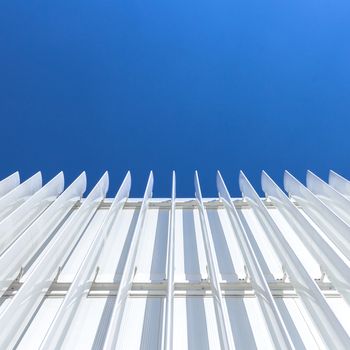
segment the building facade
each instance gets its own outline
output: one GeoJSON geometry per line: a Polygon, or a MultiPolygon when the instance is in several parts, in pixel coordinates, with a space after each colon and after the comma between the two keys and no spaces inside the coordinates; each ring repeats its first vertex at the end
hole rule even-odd
{"type": "Polygon", "coordinates": [[[194,198],[176,198],[176,177],[174,172],[170,198],[152,198],[153,176],[150,172],[143,199],[129,198],[131,175],[127,174],[114,199],[105,197],[109,186],[108,172],[104,174],[89,194],[85,194],[87,177],[83,172],[73,183],[65,187],[63,172],[43,186],[40,172],[22,183],[17,172],[0,182],[0,349],[180,349],[350,349],[350,181],[331,171],[328,184],[309,171],[305,186],[286,171],[284,178],[284,192],[264,171],[260,180],[265,197],[261,198],[242,172],[238,175],[242,198],[232,198],[219,171],[217,175],[218,198],[203,198],[198,173],[194,177],[194,198]]]}

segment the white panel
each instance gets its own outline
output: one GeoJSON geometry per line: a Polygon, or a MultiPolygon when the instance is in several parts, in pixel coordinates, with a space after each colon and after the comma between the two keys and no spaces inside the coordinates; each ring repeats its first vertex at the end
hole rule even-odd
{"type": "Polygon", "coordinates": [[[97,211],[92,221],[99,215],[98,222],[90,223],[84,235],[78,244],[78,246],[71,255],[69,260],[73,260],[73,266],[75,265],[74,277],[65,298],[48,331],[41,345],[40,349],[59,348],[62,344],[66,334],[66,330],[72,322],[77,310],[88,293],[93,281],[93,272],[96,267],[95,264],[104,242],[107,235],[110,231],[111,224],[117,218],[129,195],[131,184],[131,177],[129,172],[128,172],[109,210],[104,213],[97,211]],[[82,248],[77,248],[82,245],[82,248]],[[77,250],[79,253],[75,254],[77,250]]]}
{"type": "MultiPolygon", "coordinates": [[[[269,232],[271,241],[279,250],[280,258],[283,262],[287,273],[293,286],[303,302],[305,308],[308,312],[310,317],[318,329],[323,339],[324,343],[331,347],[342,349],[346,349],[350,347],[350,340],[341,324],[332,311],[326,301],[319,288],[314,281],[309,275],[303,265],[290,247],[275,223],[267,211],[266,208],[242,172],[240,175],[240,186],[242,191],[252,204],[256,211],[256,215],[261,217],[261,219],[265,224],[267,232],[269,232]]],[[[269,177],[263,171],[262,178],[262,188],[280,210],[284,210],[280,202],[290,203],[285,195],[269,177]]]]}
{"type": "Polygon", "coordinates": [[[85,229],[100,203],[104,197],[108,189],[108,173],[104,175],[74,215],[63,226],[55,236],[46,252],[40,256],[39,260],[34,269],[29,274],[25,282],[21,288],[13,298],[11,302],[0,314],[0,329],[7,330],[2,332],[0,339],[0,348],[12,347],[16,342],[20,334],[32,317],[43,299],[51,284],[59,266],[63,265],[67,257],[85,229]]]}
{"type": "Polygon", "coordinates": [[[203,240],[201,236],[201,230],[198,209],[187,209],[177,208],[175,211],[175,219],[176,223],[175,228],[175,281],[182,281],[186,280],[194,282],[199,282],[203,278],[207,278],[205,254],[203,244],[203,240]]]}
{"type": "Polygon", "coordinates": [[[113,224],[110,230],[110,234],[109,234],[98,259],[97,264],[100,267],[96,282],[116,282],[120,281],[124,267],[127,255],[134,232],[139,213],[139,209],[123,209],[119,217],[113,224]]]}
{"type": "MultiPolygon", "coordinates": [[[[175,208],[175,219],[176,223],[175,228],[175,259],[174,263],[175,275],[174,277],[176,281],[182,281],[186,280],[185,271],[185,249],[184,241],[189,235],[184,236],[183,223],[183,209],[179,208],[175,208]]],[[[197,254],[196,250],[193,250],[193,255],[197,254]]]]}
{"type": "Polygon", "coordinates": [[[163,299],[152,297],[144,298],[127,298],[126,305],[121,324],[120,333],[116,346],[116,349],[145,350],[152,349],[156,350],[161,348],[161,330],[162,326],[161,319],[162,319],[163,299]]]}
{"type": "Polygon", "coordinates": [[[283,274],[282,264],[275,251],[264,229],[251,208],[245,208],[243,209],[238,209],[237,212],[250,240],[252,245],[255,249],[256,253],[261,265],[261,267],[268,282],[271,282],[283,278],[283,274]]]}
{"type": "MultiPolygon", "coordinates": [[[[301,213],[276,184],[269,178],[267,174],[263,173],[262,181],[262,185],[265,192],[273,201],[291,225],[295,226],[295,231],[307,247],[310,252],[322,267],[322,270],[326,272],[328,277],[350,305],[350,267],[348,261],[344,260],[323,238],[305,218],[301,213]]],[[[287,174],[285,175],[290,187],[292,184],[292,178],[287,174]]]]}
{"type": "MultiPolygon", "coordinates": [[[[350,235],[350,227],[331,210],[307,188],[303,185],[289,173],[285,172],[284,180],[285,188],[289,195],[296,199],[298,203],[304,210],[326,234],[331,239],[349,260],[350,257],[350,244],[348,238],[350,235]]],[[[317,178],[311,173],[309,171],[307,177],[308,181],[308,185],[312,187],[314,191],[321,192],[321,187],[317,178]]]]}
{"type": "Polygon", "coordinates": [[[63,298],[46,298],[41,305],[34,317],[28,328],[25,332],[23,337],[19,341],[19,345],[17,349],[19,350],[38,349],[43,338],[45,334],[59,307],[63,300],[63,298]]]}
{"type": "MultiPolygon", "coordinates": [[[[257,345],[258,349],[274,348],[274,347],[271,341],[270,334],[265,321],[258,304],[256,298],[244,298],[244,303],[247,313],[250,325],[255,341],[257,345]]],[[[277,349],[282,349],[284,345],[282,342],[277,349]]]]}
{"type": "Polygon", "coordinates": [[[234,206],[230,195],[219,171],[217,174],[217,187],[219,195],[224,204],[231,221],[233,227],[246,262],[247,269],[251,278],[251,282],[269,331],[269,333],[276,348],[293,349],[292,343],[288,333],[282,320],[262,270],[250,239],[245,230],[234,206]]]}
{"type": "Polygon", "coordinates": [[[0,258],[0,291],[3,292],[8,288],[10,284],[16,277],[22,266],[24,274],[31,265],[31,260],[35,260],[36,255],[42,250],[46,242],[65,218],[76,202],[79,200],[86,188],[86,177],[84,172],[58,197],[55,201],[4,253],[0,258]]]}
{"type": "Polygon", "coordinates": [[[153,173],[151,172],[148,179],[139,215],[136,225],[134,234],[132,238],[126,260],[115,303],[111,317],[110,325],[106,336],[106,340],[104,345],[104,349],[114,349],[117,343],[121,325],[121,322],[123,315],[127,298],[132,285],[132,283],[135,271],[135,264],[140,238],[144,225],[145,215],[147,211],[149,201],[152,196],[153,186],[153,173]]]}
{"type": "Polygon", "coordinates": [[[329,185],[331,186],[340,193],[349,199],[350,199],[350,181],[333,171],[329,171],[329,185]]]}
{"type": "MultiPolygon", "coordinates": [[[[194,230],[195,246],[197,249],[199,269],[199,276],[204,279],[207,279],[208,277],[207,261],[205,251],[205,246],[203,238],[202,228],[200,216],[200,211],[197,209],[193,209],[192,213],[193,217],[194,230]]],[[[185,246],[187,250],[185,253],[185,261],[187,262],[191,261],[192,265],[192,259],[193,250],[189,251],[190,247],[189,244],[185,246]]],[[[194,259],[193,263],[196,264],[196,262],[194,259]]],[[[184,236],[186,233],[184,231],[184,236]]],[[[183,213],[186,215],[186,212],[183,213]]],[[[188,242],[191,243],[193,242],[188,242]]]]}
{"type": "Polygon", "coordinates": [[[330,306],[333,311],[344,327],[350,337],[350,321],[349,323],[350,317],[350,306],[345,302],[343,298],[337,297],[327,297],[327,302],[330,306]]]}
{"type": "MultiPolygon", "coordinates": [[[[243,297],[226,297],[225,300],[226,306],[228,310],[232,332],[233,334],[236,347],[238,350],[242,349],[257,349],[259,344],[257,344],[255,339],[250,321],[247,313],[247,309],[243,297]]],[[[264,323],[259,325],[259,329],[264,336],[263,337],[267,339],[267,349],[269,346],[273,348],[268,332],[264,323]]],[[[255,312],[259,314],[260,310],[258,304],[255,312]]]]}
{"type": "Polygon", "coordinates": [[[211,230],[213,234],[213,240],[219,268],[221,279],[230,282],[237,281],[238,278],[244,279],[246,274],[244,268],[245,263],[236,238],[234,233],[227,213],[225,209],[207,209],[208,218],[211,230]]]}
{"type": "MultiPolygon", "coordinates": [[[[331,253],[338,258],[335,259],[340,259],[344,262],[348,262],[348,260],[338,248],[329,238],[319,226],[307,215],[302,207],[297,207],[297,209],[301,215],[309,225],[305,227],[311,226],[318,234],[327,244],[330,251],[334,251],[331,253]]],[[[318,261],[320,266],[323,266],[322,259],[317,258],[317,256],[312,249],[308,246],[306,241],[303,240],[303,242],[307,247],[308,251],[313,255],[316,261],[318,261]]],[[[289,219],[285,221],[288,221],[289,225],[293,227],[294,224],[293,221],[288,218],[289,219]]],[[[295,226],[294,231],[297,232],[297,226],[295,226]]],[[[326,275],[325,278],[329,278],[326,275]]]]}
{"type": "MultiPolygon", "coordinates": [[[[109,349],[159,349],[168,350],[243,349],[350,349],[350,262],[319,226],[319,219],[312,219],[299,204],[289,198],[265,173],[262,177],[263,189],[269,197],[261,200],[242,173],[239,182],[246,198],[231,198],[222,179],[217,184],[220,198],[202,198],[197,174],[195,181],[196,198],[176,198],[175,177],[173,172],[172,198],[151,198],[153,179],[151,172],[143,198],[127,199],[132,179],[128,173],[115,199],[104,199],[109,180],[106,174],[86,199],[79,200],[86,186],[84,173],[59,196],[53,195],[44,200],[47,209],[41,209],[41,174],[36,174],[28,183],[18,184],[18,173],[7,179],[7,193],[1,197],[4,182],[0,181],[0,213],[7,217],[1,223],[22,208],[20,221],[37,212],[0,256],[0,327],[0,349],[109,349]],[[224,341],[225,333],[231,336],[232,345],[224,341]]],[[[350,182],[331,172],[330,187],[312,174],[308,174],[308,186],[321,201],[347,224],[350,182]]],[[[304,207],[312,203],[305,200],[304,207]]]]}
{"type": "MultiPolygon", "coordinates": [[[[219,333],[214,321],[215,320],[216,312],[214,305],[211,299],[212,298],[205,297],[207,298],[203,298],[204,309],[205,313],[205,321],[207,325],[207,334],[209,349],[220,349],[220,340],[219,333]]],[[[193,312],[192,318],[193,316],[195,317],[196,312],[193,312]]],[[[188,303],[188,308],[192,307],[194,306],[189,306],[190,303],[188,303]]],[[[223,307],[227,308],[226,307],[226,306],[223,302],[223,307]]],[[[196,299],[194,298],[193,297],[192,302],[196,299]]],[[[230,329],[229,323],[228,321],[228,326],[230,329]]]]}
{"type": "Polygon", "coordinates": [[[307,181],[306,181],[308,189],[310,190],[337,215],[349,225],[350,223],[350,201],[336,190],[329,185],[318,177],[309,171],[307,173],[307,181]]]}
{"type": "Polygon", "coordinates": [[[155,281],[161,281],[165,279],[167,247],[167,241],[169,214],[169,209],[148,209],[145,219],[144,228],[140,242],[140,252],[136,260],[137,271],[134,278],[134,281],[146,281],[150,280],[155,281]]]}
{"type": "Polygon", "coordinates": [[[277,304],[283,319],[287,327],[295,345],[296,349],[306,350],[319,349],[327,349],[322,340],[317,330],[314,326],[312,321],[308,316],[307,312],[298,298],[276,298],[276,304],[277,304]]]}
{"type": "Polygon", "coordinates": [[[16,172],[11,175],[7,177],[0,181],[0,197],[2,197],[6,194],[12,190],[20,184],[20,179],[19,172],[16,172]]]}
{"type": "Polygon", "coordinates": [[[306,247],[304,243],[296,233],[278,209],[270,208],[268,211],[271,216],[283,234],[286,240],[311,277],[314,279],[320,278],[321,273],[320,266],[314,258],[306,247]]]}
{"type": "Polygon", "coordinates": [[[207,298],[196,296],[197,297],[175,298],[174,303],[174,340],[173,349],[220,349],[220,340],[216,322],[215,321],[215,311],[212,298],[207,298]]]}
{"type": "Polygon", "coordinates": [[[235,347],[230,327],[229,326],[229,319],[227,310],[223,303],[223,297],[219,277],[219,269],[212,236],[212,231],[211,233],[208,217],[204,205],[197,171],[196,170],[194,179],[195,189],[195,196],[198,202],[199,211],[202,230],[202,234],[205,250],[206,258],[208,266],[208,275],[211,288],[213,295],[213,300],[215,309],[215,313],[219,331],[221,348],[226,349],[234,349],[235,347]]]}
{"type": "Polygon", "coordinates": [[[16,209],[27,200],[36,192],[42,187],[42,176],[40,172],[38,172],[30,178],[9,192],[0,199],[0,223],[2,219],[3,220],[16,209]]]}
{"type": "Polygon", "coordinates": [[[104,221],[108,213],[108,209],[98,209],[95,214],[92,218],[84,233],[79,240],[70,255],[68,259],[65,263],[58,277],[58,282],[65,282],[71,283],[77,273],[79,268],[91,245],[101,225],[104,221]]]}
{"type": "Polygon", "coordinates": [[[111,301],[116,299],[112,297],[108,298],[102,297],[94,298],[90,297],[88,298],[83,298],[80,305],[75,314],[74,322],[70,323],[70,327],[67,328],[63,343],[60,348],[69,350],[74,349],[100,349],[101,343],[101,339],[107,330],[108,324],[108,313],[110,309],[111,301]]]}
{"type": "Polygon", "coordinates": [[[48,183],[34,194],[34,195],[3,220],[0,223],[0,254],[4,252],[15,239],[51,204],[52,204],[57,197],[64,189],[64,177],[62,171],[48,183]]]}
{"type": "MultiPolygon", "coordinates": [[[[190,297],[179,297],[174,299],[174,324],[173,345],[173,349],[181,349],[185,350],[189,348],[188,345],[188,339],[189,335],[188,334],[190,329],[187,325],[187,321],[186,306],[190,297]]],[[[198,334],[192,335],[192,338],[194,335],[194,340],[201,341],[203,338],[202,334],[206,335],[206,328],[199,331],[198,334]]],[[[201,317],[203,313],[198,313],[198,322],[193,324],[201,327],[202,321],[202,317],[201,317]]],[[[201,347],[204,349],[206,347],[201,347]]]]}

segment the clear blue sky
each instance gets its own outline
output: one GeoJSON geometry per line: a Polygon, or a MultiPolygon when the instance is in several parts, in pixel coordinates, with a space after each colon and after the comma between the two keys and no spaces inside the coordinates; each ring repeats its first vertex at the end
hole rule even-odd
{"type": "Polygon", "coordinates": [[[308,167],[325,179],[330,168],[350,178],[350,2],[334,0],[252,1],[183,1],[146,0],[108,1],[99,0],[23,1],[1,1],[0,10],[0,75],[1,157],[0,176],[5,176],[18,169],[24,178],[41,169],[46,181],[62,169],[69,183],[83,170],[87,171],[90,188],[107,168],[110,172],[111,180],[110,195],[115,193],[126,171],[131,169],[133,177],[133,196],[142,196],[149,170],[153,169],[155,174],[154,196],[169,196],[171,185],[171,169],[177,170],[179,196],[193,196],[193,171],[199,169],[203,195],[215,197],[215,170],[220,169],[233,195],[238,195],[238,173],[241,168],[260,191],[260,173],[263,168],[280,183],[285,168],[303,180],[308,167]]]}

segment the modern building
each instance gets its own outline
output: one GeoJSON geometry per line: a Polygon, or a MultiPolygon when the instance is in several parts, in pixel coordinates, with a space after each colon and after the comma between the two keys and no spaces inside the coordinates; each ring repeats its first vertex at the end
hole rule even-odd
{"type": "Polygon", "coordinates": [[[260,198],[243,173],[238,177],[242,198],[231,198],[221,174],[217,174],[218,198],[202,198],[199,177],[194,173],[194,198],[177,198],[175,173],[169,198],[152,198],[153,176],[150,172],[143,199],[129,198],[131,175],[127,174],[115,198],[105,198],[109,185],[108,173],[104,174],[92,191],[83,197],[86,187],[85,172],[66,188],[62,172],[43,186],[40,172],[21,183],[17,172],[0,182],[0,349],[162,349],[167,350],[202,349],[350,349],[350,182],[331,170],[328,184],[309,171],[306,187],[286,171],[284,178],[284,191],[263,171],[261,180],[265,198],[260,198]]]}

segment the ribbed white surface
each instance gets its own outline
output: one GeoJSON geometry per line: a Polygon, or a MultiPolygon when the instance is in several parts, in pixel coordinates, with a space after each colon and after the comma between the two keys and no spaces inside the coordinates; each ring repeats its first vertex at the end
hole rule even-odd
{"type": "MultiPolygon", "coordinates": [[[[136,248],[135,266],[132,284],[129,288],[125,304],[121,310],[121,322],[117,337],[117,349],[162,349],[166,306],[167,266],[167,249],[171,209],[169,199],[156,198],[149,201],[143,222],[138,224],[141,200],[129,198],[110,222],[102,246],[97,253],[93,271],[83,283],[79,301],[73,297],[71,303],[77,302],[69,319],[65,318],[60,347],[64,349],[103,349],[115,304],[118,285],[122,278],[137,223],[141,229],[140,239],[136,248]]],[[[18,329],[24,330],[18,335],[13,328],[0,331],[0,341],[13,335],[19,349],[39,349],[57,314],[70,286],[78,272],[84,270],[84,259],[91,249],[92,242],[96,241],[96,233],[102,234],[104,225],[109,214],[111,199],[103,199],[96,212],[84,213],[89,220],[81,236],[73,245],[68,246],[61,260],[50,247],[63,231],[66,224],[75,219],[76,214],[84,201],[78,198],[74,208],[63,215],[53,215],[49,226],[56,229],[46,235],[44,222],[38,221],[58,194],[35,202],[35,208],[25,207],[41,188],[33,179],[20,185],[16,174],[11,179],[4,181],[0,199],[0,225],[16,217],[16,211],[23,210],[23,222],[28,224],[14,233],[11,254],[20,248],[21,240],[16,238],[23,236],[34,219],[40,224],[31,228],[30,235],[37,244],[33,244],[21,262],[19,250],[16,265],[25,267],[16,282],[16,276],[20,270],[2,278],[12,279],[3,286],[13,283],[0,300],[0,320],[5,324],[4,316],[8,307],[16,303],[16,291],[26,288],[30,294],[32,279],[27,277],[42,268],[52,259],[57,259],[56,275],[48,274],[51,287],[47,293],[38,293],[37,307],[28,318],[18,318],[18,329]]],[[[219,349],[222,343],[208,271],[208,266],[197,202],[193,199],[176,199],[175,216],[175,232],[174,278],[175,286],[174,307],[171,315],[173,322],[173,349],[219,349]]],[[[218,273],[224,308],[228,315],[227,329],[232,335],[236,349],[276,349],[266,317],[251,286],[237,234],[226,209],[219,200],[203,198],[212,242],[212,253],[217,261],[218,273]]],[[[254,212],[249,204],[239,198],[234,200],[235,208],[259,265],[271,291],[282,323],[288,333],[294,349],[328,349],[330,344],[290,283],[278,253],[273,247],[262,221],[254,212]]],[[[346,334],[350,336],[350,307],[340,292],[332,284],[327,275],[322,277],[322,269],[286,215],[271,202],[264,200],[268,213],[287,242],[288,247],[302,264],[310,278],[318,283],[331,312],[340,323],[346,334]]],[[[325,192],[329,197],[323,199],[322,192],[316,194],[321,200],[347,222],[349,217],[341,208],[350,207],[350,201],[342,193],[342,185],[347,196],[349,185],[345,179],[337,179],[333,173],[333,181],[337,180],[335,192],[328,184],[312,183],[312,190],[325,192]]],[[[345,275],[350,267],[350,261],[322,229],[314,214],[312,219],[303,208],[306,202],[300,203],[293,197],[293,203],[335,254],[344,262],[345,275]]],[[[60,238],[62,243],[66,240],[63,234],[60,238]]],[[[0,266],[6,272],[5,266],[0,266]]]]}

